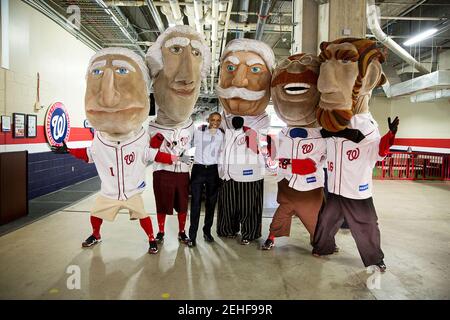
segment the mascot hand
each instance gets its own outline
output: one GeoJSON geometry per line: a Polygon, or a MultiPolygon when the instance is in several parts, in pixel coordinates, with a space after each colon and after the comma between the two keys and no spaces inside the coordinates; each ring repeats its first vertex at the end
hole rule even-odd
{"type": "Polygon", "coordinates": [[[191,165],[194,161],[194,157],[192,156],[184,155],[184,153],[177,159],[180,161],[188,165],[191,165]]]}
{"type": "Polygon", "coordinates": [[[242,128],[244,124],[244,120],[243,118],[239,116],[236,116],[232,118],[232,124],[235,130],[241,129],[242,128]]]}
{"type": "Polygon", "coordinates": [[[395,135],[398,129],[399,121],[398,116],[396,116],[394,120],[391,123],[391,119],[392,118],[388,117],[388,122],[389,130],[395,135]]]}
{"type": "Polygon", "coordinates": [[[69,150],[64,140],[63,142],[63,146],[52,146],[51,149],[52,152],[58,154],[65,154],[69,153],[69,150]]]}

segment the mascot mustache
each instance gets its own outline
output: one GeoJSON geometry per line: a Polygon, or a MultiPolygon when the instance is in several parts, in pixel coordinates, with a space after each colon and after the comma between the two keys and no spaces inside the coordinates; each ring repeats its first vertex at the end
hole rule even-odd
{"type": "Polygon", "coordinates": [[[271,87],[274,87],[280,84],[286,84],[294,82],[301,82],[310,84],[314,85],[318,85],[317,84],[318,75],[314,72],[313,71],[309,69],[305,71],[300,73],[290,73],[286,70],[281,71],[276,77],[272,80],[271,87]]]}
{"type": "Polygon", "coordinates": [[[339,110],[341,109],[332,110],[328,109],[324,109],[319,106],[316,115],[318,122],[322,127],[328,131],[333,132],[337,132],[343,130],[347,127],[350,122],[351,117],[354,115],[351,109],[339,110]]]}
{"type": "Polygon", "coordinates": [[[216,90],[219,97],[226,99],[239,98],[240,98],[244,100],[255,101],[259,100],[265,96],[266,92],[266,90],[256,91],[249,90],[245,88],[234,87],[224,88],[217,86],[216,90]]]}

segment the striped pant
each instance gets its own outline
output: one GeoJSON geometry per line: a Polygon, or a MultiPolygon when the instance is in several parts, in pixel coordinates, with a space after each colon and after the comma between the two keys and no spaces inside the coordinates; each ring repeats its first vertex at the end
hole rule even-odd
{"type": "Polygon", "coordinates": [[[235,236],[240,230],[243,239],[252,240],[261,237],[261,231],[264,187],[264,179],[252,182],[239,182],[232,180],[225,181],[219,193],[218,202],[217,229],[218,236],[235,236]]]}

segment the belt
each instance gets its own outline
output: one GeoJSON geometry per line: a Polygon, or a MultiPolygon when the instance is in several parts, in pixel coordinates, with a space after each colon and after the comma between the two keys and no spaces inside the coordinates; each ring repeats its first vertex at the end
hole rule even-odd
{"type": "Polygon", "coordinates": [[[217,166],[217,164],[204,165],[202,164],[195,163],[194,166],[198,166],[205,169],[212,168],[216,168],[217,166]]]}

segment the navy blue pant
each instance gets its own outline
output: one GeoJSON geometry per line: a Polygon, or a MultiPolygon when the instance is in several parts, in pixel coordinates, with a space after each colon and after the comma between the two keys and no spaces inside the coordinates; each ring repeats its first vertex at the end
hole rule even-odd
{"type": "Polygon", "coordinates": [[[196,239],[199,223],[203,190],[205,187],[205,194],[206,198],[205,203],[205,215],[203,233],[210,235],[214,217],[214,213],[217,200],[218,191],[220,184],[220,179],[218,175],[218,169],[217,165],[209,165],[207,166],[194,163],[191,175],[191,203],[190,220],[189,237],[192,241],[196,239]]]}

